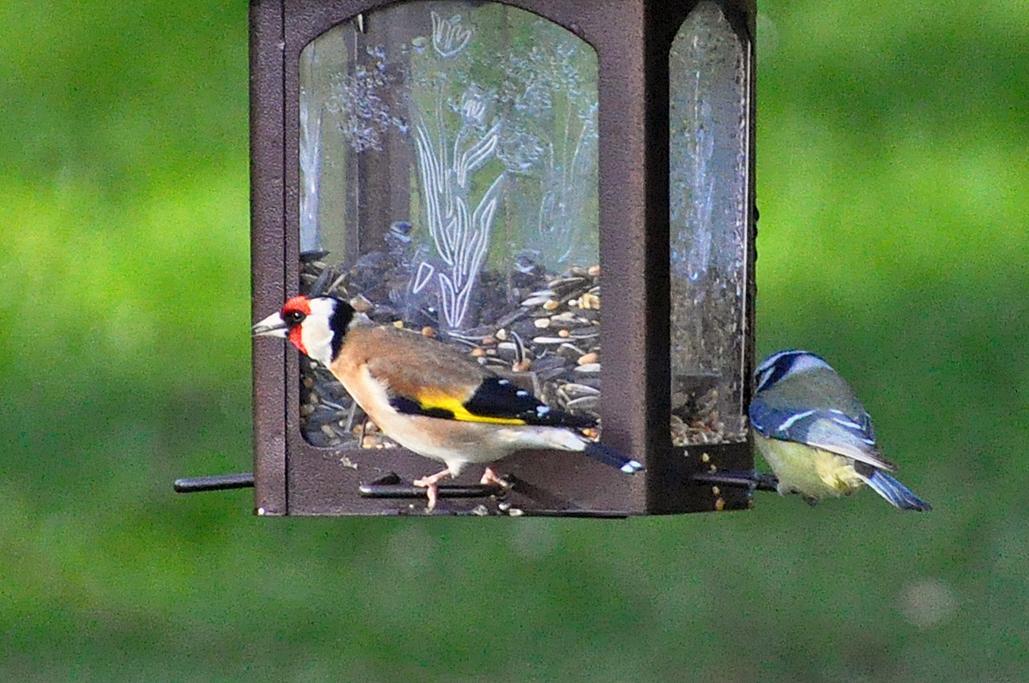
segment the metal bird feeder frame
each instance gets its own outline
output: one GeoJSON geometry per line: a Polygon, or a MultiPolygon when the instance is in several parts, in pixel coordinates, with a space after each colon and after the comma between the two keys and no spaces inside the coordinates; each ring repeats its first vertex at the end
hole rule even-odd
{"type": "MultiPolygon", "coordinates": [[[[747,508],[753,487],[718,472],[752,470],[745,415],[751,389],[755,264],[754,131],[754,0],[512,0],[481,2],[366,0],[253,0],[251,7],[251,143],[253,314],[259,320],[298,292],[346,295],[382,324],[397,323],[459,345],[473,357],[569,410],[581,409],[600,417],[602,441],[645,463],[646,470],[633,478],[572,453],[526,452],[495,464],[512,489],[478,486],[479,467],[443,488],[436,514],[525,515],[616,517],[747,508]]],[[[425,509],[423,492],[404,483],[435,470],[438,465],[395,446],[363,421],[344,393],[290,346],[261,340],[254,344],[255,508],[262,515],[358,515],[419,514],[425,509]]]]}

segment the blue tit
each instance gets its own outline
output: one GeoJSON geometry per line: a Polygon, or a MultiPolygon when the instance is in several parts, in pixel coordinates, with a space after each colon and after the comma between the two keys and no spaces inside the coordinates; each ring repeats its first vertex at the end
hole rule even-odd
{"type": "Polygon", "coordinates": [[[823,498],[850,495],[865,483],[897,509],[925,511],[932,507],[887,473],[896,470],[895,466],[883,458],[877,444],[871,419],[847,382],[821,357],[803,350],[784,350],[771,355],[760,364],[755,372],[757,385],[749,413],[755,444],[778,478],[780,494],[797,492],[812,504],[823,498]]]}

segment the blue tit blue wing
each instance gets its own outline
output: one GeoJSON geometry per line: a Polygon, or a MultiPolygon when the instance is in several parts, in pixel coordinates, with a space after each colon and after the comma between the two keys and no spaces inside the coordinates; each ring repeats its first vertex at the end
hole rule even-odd
{"type": "Polygon", "coordinates": [[[850,457],[873,467],[891,471],[896,470],[896,466],[883,458],[877,444],[870,417],[863,411],[857,415],[852,415],[839,410],[829,409],[816,411],[800,429],[804,430],[803,441],[818,448],[850,457]]]}
{"type": "Polygon", "coordinates": [[[752,427],[765,437],[801,443],[849,457],[877,468],[894,470],[895,466],[882,458],[877,445],[870,417],[862,410],[856,416],[837,409],[796,407],[780,402],[774,405],[757,395],[751,404],[749,413],[752,427]]]}
{"type": "Polygon", "coordinates": [[[757,431],[765,437],[774,438],[777,427],[782,424],[798,411],[789,407],[775,408],[759,396],[755,396],[751,402],[749,409],[750,425],[757,431]]]}

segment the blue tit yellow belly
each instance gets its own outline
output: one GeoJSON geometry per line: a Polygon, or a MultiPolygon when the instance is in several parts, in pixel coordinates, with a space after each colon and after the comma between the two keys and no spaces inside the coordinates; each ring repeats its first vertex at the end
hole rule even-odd
{"type": "Polygon", "coordinates": [[[844,456],[796,442],[767,438],[755,432],[754,437],[756,446],[779,480],[779,494],[797,493],[810,500],[815,501],[828,497],[838,497],[851,494],[863,484],[854,467],[854,461],[844,456]]]}

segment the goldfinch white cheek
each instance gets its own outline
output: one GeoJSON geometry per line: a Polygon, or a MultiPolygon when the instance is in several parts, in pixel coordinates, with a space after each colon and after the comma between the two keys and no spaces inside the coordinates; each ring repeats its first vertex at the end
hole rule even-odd
{"type": "Polygon", "coordinates": [[[334,311],[331,301],[327,300],[311,299],[310,304],[311,313],[304,320],[301,326],[301,340],[304,348],[301,350],[312,359],[327,367],[331,364],[332,356],[332,348],[333,332],[330,325],[330,317],[334,311]]]}

